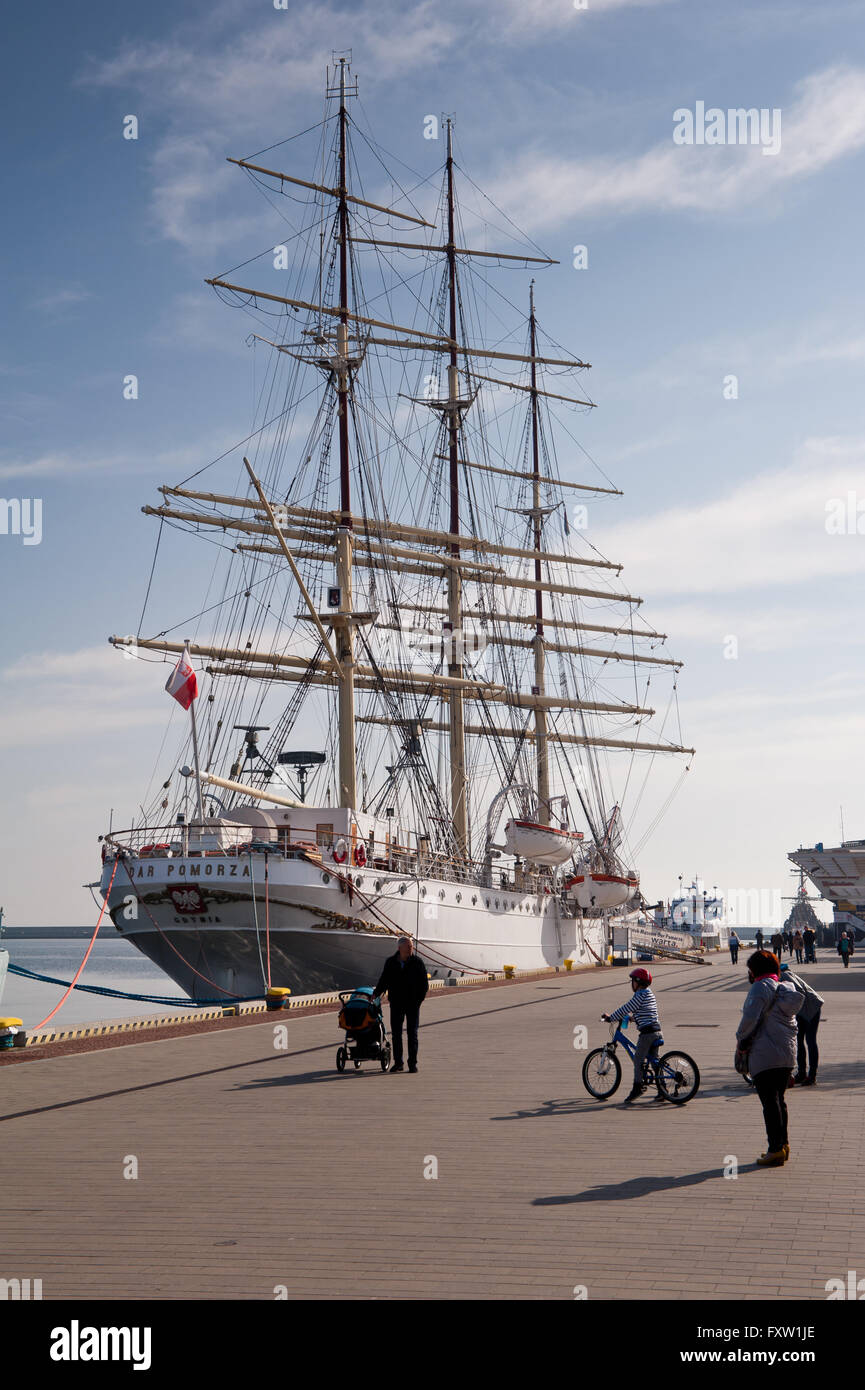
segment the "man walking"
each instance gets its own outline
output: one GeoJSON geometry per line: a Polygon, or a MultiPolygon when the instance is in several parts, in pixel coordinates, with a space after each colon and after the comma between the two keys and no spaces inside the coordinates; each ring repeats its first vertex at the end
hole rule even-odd
{"type": "Polygon", "coordinates": [[[732,964],[737,964],[740,941],[735,930],[731,930],[729,936],[728,941],[731,957],[732,964]]]}
{"type": "Polygon", "coordinates": [[[377,997],[387,992],[390,1006],[391,1037],[394,1062],[392,1072],[403,1072],[403,1041],[402,1030],[405,1023],[408,1043],[408,1069],[410,1073],[417,1073],[419,1010],[428,990],[427,970],[423,960],[413,952],[412,941],[407,937],[400,937],[396,953],[386,959],[375,993],[377,997]]]}
{"type": "Polygon", "coordinates": [[[815,948],[816,933],[812,927],[808,926],[802,933],[805,951],[805,963],[816,963],[815,948]]]}
{"type": "Polygon", "coordinates": [[[784,944],[783,936],[780,930],[776,930],[771,939],[771,950],[780,961],[781,956],[784,944]]]}
{"type": "Polygon", "coordinates": [[[837,950],[842,959],[843,963],[845,969],[849,967],[852,941],[848,936],[846,931],[842,931],[838,943],[837,950]]]}

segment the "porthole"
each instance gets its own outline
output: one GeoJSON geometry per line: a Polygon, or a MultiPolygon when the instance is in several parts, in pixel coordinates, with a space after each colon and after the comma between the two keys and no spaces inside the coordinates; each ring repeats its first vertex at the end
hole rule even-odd
{"type": "Polygon", "coordinates": [[[406,884],[402,882],[399,886],[399,890],[400,894],[405,894],[406,890],[406,884]]]}
{"type": "Polygon", "coordinates": [[[440,891],[439,889],[439,898],[444,901],[445,896],[445,892],[442,888],[440,891]]]}
{"type": "Polygon", "coordinates": [[[495,901],[495,908],[498,909],[500,905],[499,901],[497,898],[495,901]]]}
{"type": "Polygon", "coordinates": [[[462,901],[462,894],[459,892],[457,892],[456,897],[456,902],[459,903],[462,901]]]}
{"type": "Polygon", "coordinates": [[[425,897],[427,892],[426,886],[422,885],[419,890],[420,896],[425,897]]]}
{"type": "Polygon", "coordinates": [[[473,895],[471,899],[472,905],[476,905],[478,900],[476,895],[473,895]]]}
{"type": "Polygon", "coordinates": [[[327,885],[330,881],[330,875],[327,873],[322,873],[322,882],[327,885]]]}
{"type": "Polygon", "coordinates": [[[380,892],[383,887],[383,880],[379,879],[374,881],[375,890],[380,892]]]}
{"type": "Polygon", "coordinates": [[[490,900],[488,899],[486,900],[485,900],[487,909],[488,908],[490,908],[491,904],[490,900]]]}
{"type": "Polygon", "coordinates": [[[358,875],[355,879],[355,883],[356,887],[360,888],[363,884],[363,880],[362,876],[358,875]]]}

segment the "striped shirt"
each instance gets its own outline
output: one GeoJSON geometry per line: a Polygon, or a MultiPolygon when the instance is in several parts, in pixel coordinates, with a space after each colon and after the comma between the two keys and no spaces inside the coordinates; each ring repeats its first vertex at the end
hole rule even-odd
{"type": "Polygon", "coordinates": [[[611,1020],[618,1020],[626,1017],[633,1016],[639,1028],[654,1026],[660,1029],[660,1023],[656,1001],[652,989],[647,987],[635,991],[629,1001],[610,1015],[611,1020]]]}

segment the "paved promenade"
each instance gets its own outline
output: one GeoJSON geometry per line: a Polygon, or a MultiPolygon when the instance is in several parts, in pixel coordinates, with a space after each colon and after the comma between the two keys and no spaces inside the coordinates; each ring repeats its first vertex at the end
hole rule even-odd
{"type": "Polygon", "coordinates": [[[718,954],[709,968],[662,963],[654,971],[666,1042],[694,1054],[702,1071],[702,1092],[683,1109],[644,1100],[624,1110],[629,1071],[615,1099],[600,1105],[583,1090],[573,1028],[587,1024],[591,1048],[608,1034],[598,1018],[629,996],[627,971],[608,969],[431,996],[422,1012],[420,1073],[385,1076],[374,1064],[338,1075],[333,1062],[340,1036],[334,1013],[284,1019],[287,1047],[273,1047],[280,1014],[249,1027],[33,1061],[0,1069],[0,1171],[3,1193],[2,1278],[41,1278],[44,1298],[272,1299],[281,1287],[290,1299],[572,1299],[577,1285],[592,1299],[825,1299],[828,1278],[865,1277],[865,1103],[865,956],[848,971],[826,952],[805,974],[826,997],[818,1086],[790,1092],[792,1162],[778,1170],[758,1170],[752,1162],[765,1146],[759,1102],[732,1070],[733,1031],[745,990],[745,971],[718,954]],[[139,1177],[123,1177],[134,1155],[139,1177]],[[735,1158],[738,1177],[722,1175],[735,1158]]]}

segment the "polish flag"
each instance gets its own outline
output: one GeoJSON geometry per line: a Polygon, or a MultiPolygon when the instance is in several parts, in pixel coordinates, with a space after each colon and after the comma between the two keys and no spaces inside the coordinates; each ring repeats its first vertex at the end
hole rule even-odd
{"type": "Polygon", "coordinates": [[[198,692],[197,678],[189,657],[188,650],[185,646],[182,655],[165,686],[165,690],[178,701],[185,710],[189,709],[198,692]]]}

